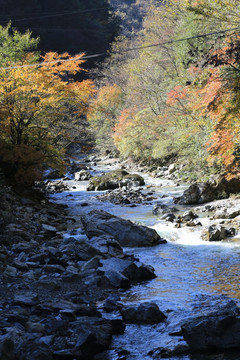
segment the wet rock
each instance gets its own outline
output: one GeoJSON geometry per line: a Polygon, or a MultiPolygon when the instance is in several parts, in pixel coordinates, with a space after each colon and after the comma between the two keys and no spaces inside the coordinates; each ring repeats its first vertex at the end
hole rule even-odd
{"type": "Polygon", "coordinates": [[[201,236],[204,241],[220,241],[224,239],[227,235],[226,228],[220,225],[211,225],[203,230],[201,236]]]}
{"type": "Polygon", "coordinates": [[[229,303],[206,315],[200,316],[186,322],[182,327],[183,336],[189,346],[191,351],[205,351],[209,350],[215,352],[222,350],[240,348],[240,310],[234,301],[229,301],[229,303]]]}
{"type": "Polygon", "coordinates": [[[153,357],[154,359],[165,358],[169,358],[177,356],[188,355],[190,351],[189,346],[185,344],[179,344],[172,348],[162,347],[152,350],[147,354],[153,357]]]}
{"type": "Polygon", "coordinates": [[[73,332],[79,334],[79,336],[74,349],[76,355],[80,350],[84,359],[92,358],[96,354],[108,349],[110,344],[113,332],[113,329],[110,321],[104,319],[96,318],[79,318],[79,319],[71,323],[71,328],[73,332]]]}
{"type": "Polygon", "coordinates": [[[221,176],[212,176],[207,182],[203,183],[196,183],[191,185],[188,189],[184,191],[183,195],[179,198],[176,198],[175,201],[180,204],[186,205],[197,204],[201,204],[215,200],[227,198],[230,194],[240,193],[240,182],[238,177],[227,180],[227,179],[221,176]]]}
{"type": "Polygon", "coordinates": [[[108,201],[117,204],[121,205],[140,204],[147,204],[153,200],[154,199],[156,199],[152,196],[149,196],[149,194],[146,194],[140,191],[140,189],[135,189],[127,187],[123,187],[125,188],[120,188],[113,190],[109,190],[105,193],[101,195],[96,196],[97,199],[101,201],[108,201]]]}
{"type": "Polygon", "coordinates": [[[89,240],[89,244],[91,244],[97,250],[102,254],[102,257],[107,257],[111,256],[116,257],[123,257],[123,251],[118,241],[115,240],[112,236],[108,235],[104,235],[104,236],[93,237],[89,240]]]}
{"type": "Polygon", "coordinates": [[[118,301],[120,301],[120,297],[116,294],[111,294],[105,301],[103,305],[103,309],[107,312],[111,312],[119,310],[122,306],[122,304],[118,301]]]}
{"type": "Polygon", "coordinates": [[[152,267],[143,264],[139,262],[128,259],[111,258],[109,259],[101,260],[102,267],[100,268],[102,272],[107,273],[105,272],[110,273],[111,271],[115,272],[116,271],[121,274],[126,278],[131,281],[135,281],[151,279],[155,277],[154,270],[152,267]]]}
{"type": "Polygon", "coordinates": [[[195,214],[192,210],[184,212],[181,216],[177,217],[182,220],[180,221],[187,222],[193,220],[199,217],[197,216],[199,215],[195,214]]]}
{"type": "Polygon", "coordinates": [[[120,272],[113,269],[108,269],[104,271],[101,270],[102,275],[101,276],[101,281],[99,285],[107,287],[122,288],[129,288],[130,286],[130,280],[120,272]]]}
{"type": "Polygon", "coordinates": [[[88,191],[105,190],[111,189],[111,190],[131,184],[135,186],[141,186],[145,184],[144,180],[140,175],[136,174],[130,174],[126,171],[121,169],[119,170],[115,170],[107,173],[101,176],[96,176],[91,178],[89,182],[89,185],[87,189],[88,191]]]}
{"type": "Polygon", "coordinates": [[[94,360],[104,360],[108,359],[121,360],[127,360],[127,356],[128,354],[129,356],[130,352],[124,349],[113,349],[111,350],[110,350],[103,352],[99,354],[94,357],[94,360]]]}
{"type": "Polygon", "coordinates": [[[59,181],[47,181],[45,184],[45,189],[50,193],[57,193],[70,190],[69,189],[69,187],[61,180],[57,180],[59,181]]]}
{"type": "Polygon", "coordinates": [[[152,213],[155,215],[159,215],[170,212],[170,208],[167,205],[163,204],[157,204],[159,203],[155,204],[154,205],[152,209],[152,213]]]}
{"type": "Polygon", "coordinates": [[[164,214],[161,218],[161,220],[164,220],[170,222],[175,222],[173,221],[177,218],[176,217],[173,213],[168,213],[164,214]]]}
{"type": "Polygon", "coordinates": [[[226,228],[226,237],[231,237],[236,235],[237,234],[237,230],[235,228],[231,227],[230,228],[226,228]]]}
{"type": "Polygon", "coordinates": [[[87,235],[90,239],[95,236],[103,236],[107,234],[114,237],[120,244],[122,246],[132,247],[149,246],[157,245],[163,241],[155,230],[144,226],[137,225],[128,220],[123,219],[110,214],[104,211],[100,210],[94,210],[82,217],[82,222],[87,235]]]}
{"type": "Polygon", "coordinates": [[[121,310],[121,313],[123,317],[124,321],[132,323],[153,324],[155,324],[163,321],[167,318],[166,317],[160,310],[156,303],[151,302],[147,302],[145,303],[141,303],[140,305],[136,306],[123,306],[121,310]]]}
{"type": "Polygon", "coordinates": [[[88,180],[92,178],[92,176],[89,171],[85,170],[86,169],[82,169],[78,172],[76,172],[74,176],[76,181],[84,181],[88,180]]]}

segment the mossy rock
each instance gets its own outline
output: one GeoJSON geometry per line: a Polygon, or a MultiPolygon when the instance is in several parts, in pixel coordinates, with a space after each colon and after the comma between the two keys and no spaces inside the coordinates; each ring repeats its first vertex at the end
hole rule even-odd
{"type": "Polygon", "coordinates": [[[130,174],[126,171],[121,169],[119,169],[107,173],[101,176],[96,176],[90,179],[89,184],[88,188],[87,186],[87,191],[107,190],[111,190],[131,184],[135,185],[136,186],[141,186],[145,184],[144,180],[140,175],[136,174],[130,174]]]}

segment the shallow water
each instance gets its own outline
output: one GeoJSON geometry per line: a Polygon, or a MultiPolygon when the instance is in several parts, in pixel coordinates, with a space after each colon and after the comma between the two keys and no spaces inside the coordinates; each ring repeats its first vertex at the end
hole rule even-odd
{"type": "MultiPolygon", "coordinates": [[[[68,204],[72,215],[77,219],[81,216],[83,209],[80,205],[84,200],[89,204],[88,209],[96,208],[105,210],[115,215],[123,217],[154,228],[158,231],[160,235],[167,239],[169,243],[159,245],[152,248],[124,249],[128,253],[132,253],[143,262],[153,266],[157,275],[156,279],[132,286],[129,290],[122,292],[121,301],[125,303],[136,303],[146,301],[153,301],[157,303],[162,311],[167,314],[167,321],[158,325],[127,325],[125,333],[114,337],[113,346],[120,347],[130,351],[129,360],[148,360],[153,358],[147,354],[151,350],[162,346],[171,348],[178,344],[184,343],[181,337],[169,336],[168,332],[175,332],[179,330],[182,322],[186,319],[212,309],[218,304],[223,303],[228,297],[240,301],[240,240],[236,238],[220,242],[205,242],[201,240],[200,235],[202,227],[190,228],[185,227],[178,229],[171,223],[160,221],[158,216],[152,215],[152,204],[133,207],[116,205],[99,201],[94,197],[101,192],[86,192],[87,182],[76,182],[72,180],[67,183],[71,186],[71,190],[51,196],[57,201],[68,204]]],[[[181,194],[186,187],[184,185],[175,187],[172,181],[167,180],[155,179],[145,175],[146,184],[154,187],[148,191],[154,189],[157,199],[154,201],[174,207],[173,197],[181,194]]],[[[173,360],[239,360],[240,354],[212,355],[205,354],[204,356],[199,355],[170,357],[173,360]]],[[[201,221],[203,225],[209,224],[211,220],[201,214],[201,221]]],[[[111,168],[95,168],[94,173],[107,171],[111,168]]],[[[190,208],[176,205],[180,213],[190,208]]],[[[110,356],[110,360],[115,358],[110,356]]]]}

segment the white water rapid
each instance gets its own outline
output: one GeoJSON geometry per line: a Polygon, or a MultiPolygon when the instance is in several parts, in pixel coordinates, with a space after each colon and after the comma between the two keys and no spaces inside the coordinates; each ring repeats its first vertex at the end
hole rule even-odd
{"type": "MultiPolygon", "coordinates": [[[[152,213],[152,204],[133,207],[116,205],[108,202],[101,202],[94,197],[101,192],[86,192],[87,181],[68,180],[70,190],[52,195],[55,201],[67,204],[71,213],[77,220],[86,209],[80,205],[85,201],[88,205],[87,210],[102,209],[118,216],[152,227],[169,242],[151,248],[125,249],[126,253],[132,253],[144,263],[151,265],[155,268],[157,278],[133,286],[128,290],[122,291],[121,301],[125,303],[137,303],[145,301],[154,301],[167,316],[167,322],[156,325],[127,325],[125,333],[114,337],[112,346],[121,347],[129,351],[128,360],[147,360],[154,359],[147,353],[151,350],[160,347],[167,347],[171,348],[183,342],[180,337],[167,335],[179,330],[181,324],[184,320],[200,313],[204,313],[205,309],[213,308],[218,304],[224,301],[227,297],[240,300],[240,295],[239,281],[240,277],[240,241],[237,236],[220,242],[204,242],[200,236],[203,227],[188,227],[176,228],[173,223],[164,221],[152,213]]],[[[157,202],[178,208],[180,214],[190,208],[173,204],[173,197],[182,194],[186,186],[175,187],[171,180],[158,179],[142,174],[144,176],[148,187],[145,191],[153,190],[156,198],[153,202],[157,202]]],[[[200,360],[236,360],[240,357],[232,357],[204,357],[200,360]]],[[[171,357],[171,360],[190,360],[201,359],[186,355],[171,357]]],[[[112,170],[111,166],[100,167],[93,167],[94,174],[112,170]]],[[[203,225],[207,225],[211,223],[206,213],[200,213],[200,220],[203,225]]],[[[85,237],[81,230],[74,236],[85,237]]]]}

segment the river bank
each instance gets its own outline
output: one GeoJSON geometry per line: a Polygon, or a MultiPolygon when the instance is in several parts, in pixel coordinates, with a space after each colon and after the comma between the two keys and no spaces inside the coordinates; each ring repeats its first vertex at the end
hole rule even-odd
{"type": "MultiPolygon", "coordinates": [[[[208,246],[198,236],[200,230],[196,227],[188,226],[183,220],[179,227],[178,217],[183,215],[187,208],[177,205],[179,213],[174,221],[160,218],[165,214],[152,212],[155,202],[170,209],[174,206],[173,197],[182,193],[185,188],[170,179],[162,180],[160,188],[158,183],[150,184],[152,180],[145,176],[147,184],[143,191],[152,193],[151,197],[157,199],[147,200],[137,205],[132,203],[118,205],[95,197],[102,192],[85,192],[88,181],[64,180],[64,192],[51,193],[51,204],[45,199],[36,202],[20,199],[17,207],[12,198],[12,213],[15,209],[16,220],[12,220],[7,229],[7,242],[1,247],[2,265],[1,285],[3,290],[1,300],[2,334],[0,340],[3,359],[7,351],[9,359],[67,359],[150,359],[154,358],[189,359],[201,359],[202,354],[189,355],[189,348],[183,338],[181,326],[186,318],[219,309],[220,305],[228,304],[228,297],[238,298],[238,251],[231,251],[238,241],[237,237],[208,246]],[[96,216],[103,216],[103,223],[115,221],[114,217],[105,214],[106,209],[111,214],[119,216],[118,223],[120,234],[126,225],[121,219],[130,219],[156,229],[162,238],[167,238],[168,243],[138,248],[122,248],[115,236],[111,237],[106,228],[99,229],[96,216]],[[19,237],[14,239],[10,229],[17,228],[19,237]],[[142,303],[148,303],[143,309],[137,307],[142,303]],[[212,266],[220,271],[212,272],[212,266]],[[138,319],[138,313],[145,314],[138,319]]],[[[219,201],[196,208],[189,208],[200,215],[202,221],[208,213],[207,221],[238,221],[236,216],[232,219],[214,219],[214,212],[239,206],[239,199],[219,201]]],[[[91,167],[94,175],[118,167],[122,167],[119,162],[107,159],[107,163],[85,163],[84,167],[91,167]]],[[[225,354],[220,359],[238,359],[225,354]]],[[[202,359],[215,359],[213,354],[202,359]]]]}

